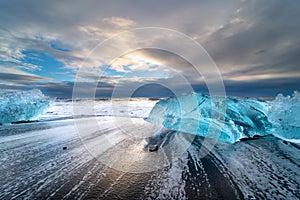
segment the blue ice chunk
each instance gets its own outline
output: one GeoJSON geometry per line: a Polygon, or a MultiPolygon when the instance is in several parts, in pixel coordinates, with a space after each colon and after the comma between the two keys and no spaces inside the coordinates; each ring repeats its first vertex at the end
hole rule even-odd
{"type": "Polygon", "coordinates": [[[274,100],[270,102],[270,107],[268,117],[274,128],[273,135],[282,139],[288,140],[292,142],[295,142],[300,143],[300,95],[299,93],[295,91],[293,95],[285,97],[281,94],[277,95],[277,96],[274,100]]]}
{"type": "Polygon", "coordinates": [[[287,97],[279,96],[273,101],[269,102],[251,98],[221,97],[211,97],[207,95],[194,93],[186,96],[175,97],[160,101],[155,105],[146,121],[163,126],[170,129],[189,133],[205,137],[209,137],[224,142],[234,143],[244,138],[251,138],[255,136],[264,136],[270,134],[286,139],[299,140],[299,124],[299,112],[300,114],[299,94],[295,93],[293,97],[287,97]],[[215,132],[219,134],[208,134],[215,132]]]}
{"type": "Polygon", "coordinates": [[[0,89],[0,123],[3,124],[20,121],[26,120],[30,120],[36,117],[40,114],[54,102],[54,99],[43,95],[43,94],[40,90],[36,89],[31,90],[27,91],[15,90],[10,90],[0,89]]]}

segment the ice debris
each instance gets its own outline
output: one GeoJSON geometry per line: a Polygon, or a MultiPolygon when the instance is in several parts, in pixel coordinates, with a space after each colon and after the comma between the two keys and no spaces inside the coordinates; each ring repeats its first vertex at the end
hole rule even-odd
{"type": "Polygon", "coordinates": [[[37,89],[28,90],[28,91],[0,89],[0,124],[7,124],[12,122],[25,121],[33,119],[43,112],[47,108],[54,102],[54,99],[43,95],[41,91],[37,89]]]}
{"type": "Polygon", "coordinates": [[[189,95],[171,98],[159,101],[153,108],[146,121],[156,124],[162,125],[166,128],[189,133],[205,137],[209,137],[223,142],[234,143],[242,139],[272,134],[277,137],[292,141],[299,141],[300,137],[300,95],[296,91],[292,97],[286,97],[279,95],[272,101],[265,101],[252,98],[222,97],[213,97],[206,95],[194,93],[189,95]]]}

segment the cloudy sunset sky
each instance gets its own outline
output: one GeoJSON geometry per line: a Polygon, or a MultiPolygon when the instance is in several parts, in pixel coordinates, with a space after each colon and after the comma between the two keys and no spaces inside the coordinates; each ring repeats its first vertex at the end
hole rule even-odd
{"type": "MultiPolygon", "coordinates": [[[[228,95],[246,96],[274,96],[279,93],[290,94],[295,90],[300,90],[300,1],[283,0],[273,1],[244,0],[218,1],[105,1],[90,0],[82,1],[76,0],[72,1],[0,0],[0,88],[9,89],[25,89],[38,88],[48,95],[59,97],[71,97],[76,75],[84,60],[91,73],[82,79],[83,84],[89,84],[89,77],[103,75],[97,96],[101,97],[110,96],[115,84],[123,84],[125,90],[138,82],[144,85],[135,95],[140,96],[166,96],[170,95],[169,91],[155,83],[171,82],[176,87],[182,87],[177,77],[180,73],[188,79],[195,90],[199,92],[207,92],[205,82],[193,73],[189,62],[169,52],[149,49],[139,50],[123,56],[110,65],[105,59],[101,59],[101,53],[88,57],[90,51],[101,42],[123,31],[146,27],[161,27],[175,30],[184,33],[202,45],[217,65],[225,84],[225,88],[228,95]]],[[[124,38],[120,46],[130,45],[134,38],[124,38]]]]}

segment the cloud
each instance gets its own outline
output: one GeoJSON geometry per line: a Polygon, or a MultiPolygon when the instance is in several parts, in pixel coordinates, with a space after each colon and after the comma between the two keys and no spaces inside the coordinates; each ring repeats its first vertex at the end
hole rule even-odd
{"type": "MultiPolygon", "coordinates": [[[[26,81],[31,83],[27,85],[47,88],[39,82],[49,81],[46,77],[36,75],[45,69],[45,66],[24,61],[26,50],[43,52],[50,57],[62,63],[64,70],[74,77],[82,65],[85,69],[80,76],[79,81],[86,82],[97,80],[102,73],[106,82],[113,85],[122,80],[124,85],[131,83],[143,81],[149,85],[162,81],[173,81],[175,77],[181,75],[194,85],[205,90],[203,77],[197,73],[189,61],[168,51],[148,49],[138,50],[119,57],[111,63],[113,56],[104,57],[104,55],[116,55],[119,50],[137,46],[139,35],[129,34],[122,38],[118,38],[116,43],[91,54],[91,50],[98,44],[111,37],[123,31],[146,26],[165,27],[181,31],[202,44],[219,67],[228,89],[233,85],[245,89],[247,84],[251,87],[257,83],[257,93],[271,90],[271,85],[260,84],[276,81],[277,87],[288,90],[299,89],[300,71],[300,41],[299,36],[300,26],[298,22],[300,3],[295,1],[230,1],[224,2],[202,1],[185,1],[160,2],[159,7],[155,1],[136,2],[125,0],[120,2],[88,0],[84,2],[78,0],[70,1],[38,1],[33,0],[21,1],[13,0],[0,2],[0,43],[0,67],[7,69],[1,73],[1,80],[7,84],[17,84],[26,81]],[[110,65],[109,71],[103,72],[107,65],[110,65]],[[284,83],[285,87],[279,87],[279,83],[284,83]]],[[[144,44],[158,44],[167,36],[148,34],[144,44]]],[[[56,84],[48,88],[55,88],[62,92],[56,84]]],[[[69,90],[72,84],[62,84],[69,90]]],[[[194,56],[192,50],[186,50],[190,55],[194,56]]],[[[235,89],[242,94],[243,90],[235,89]]],[[[178,88],[182,84],[177,82],[178,88]]],[[[61,82],[63,80],[52,80],[61,82]]]]}
{"type": "Polygon", "coordinates": [[[52,79],[45,77],[39,76],[29,73],[22,71],[17,69],[0,66],[0,82],[1,84],[16,85],[24,85],[24,83],[28,82],[32,83],[38,81],[49,81],[52,79]]]}
{"type": "Polygon", "coordinates": [[[98,40],[102,39],[102,40],[113,36],[121,32],[122,31],[127,30],[135,26],[137,24],[133,20],[119,17],[107,17],[109,18],[104,18],[97,23],[97,25],[82,25],[78,27],[79,32],[80,31],[93,40],[98,40]]]}
{"type": "Polygon", "coordinates": [[[132,20],[131,19],[127,19],[119,17],[110,17],[108,18],[103,18],[102,21],[108,24],[111,24],[117,27],[124,28],[130,28],[137,24],[132,20]]]}
{"type": "Polygon", "coordinates": [[[235,78],[247,75],[249,78],[252,74],[252,79],[256,79],[257,75],[274,76],[279,76],[288,78],[292,76],[299,76],[300,72],[299,63],[300,65],[300,59],[295,55],[299,55],[300,51],[299,45],[300,41],[298,36],[300,31],[300,25],[294,21],[299,15],[299,2],[283,1],[270,2],[266,1],[246,1],[240,6],[239,12],[235,13],[231,20],[225,24],[221,28],[210,35],[204,43],[209,53],[219,66],[221,71],[228,77],[235,78]]]}
{"type": "Polygon", "coordinates": [[[32,82],[44,80],[50,80],[43,77],[32,75],[26,75],[16,74],[4,73],[0,73],[0,79],[2,83],[8,82],[17,83],[28,82],[26,81],[32,82]]]}

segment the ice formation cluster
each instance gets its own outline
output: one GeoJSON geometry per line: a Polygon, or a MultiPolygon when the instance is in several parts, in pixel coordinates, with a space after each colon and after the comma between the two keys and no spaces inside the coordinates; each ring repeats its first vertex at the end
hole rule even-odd
{"type": "Polygon", "coordinates": [[[7,124],[12,122],[25,121],[33,119],[43,112],[47,108],[51,105],[54,99],[43,95],[41,91],[37,89],[29,90],[30,91],[10,90],[0,89],[0,124],[7,124]]]}
{"type": "Polygon", "coordinates": [[[295,92],[292,97],[288,96],[279,95],[272,101],[265,101],[252,98],[220,97],[213,97],[206,95],[194,93],[186,96],[174,97],[164,100],[159,101],[153,108],[146,121],[163,126],[169,129],[185,132],[201,136],[208,137],[224,142],[234,143],[245,138],[252,138],[255,136],[263,136],[272,134],[283,139],[299,142],[300,136],[300,97],[299,93],[295,92]]]}

